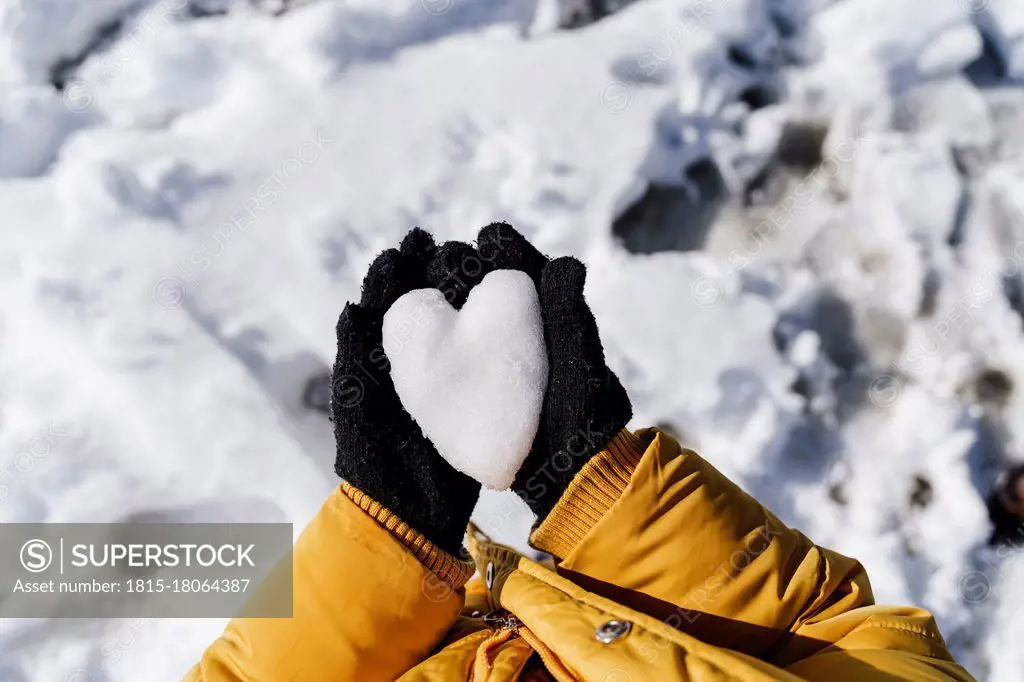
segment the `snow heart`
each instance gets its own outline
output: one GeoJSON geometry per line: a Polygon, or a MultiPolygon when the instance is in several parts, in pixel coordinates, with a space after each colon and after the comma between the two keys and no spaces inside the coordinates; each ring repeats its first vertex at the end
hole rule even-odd
{"type": "Polygon", "coordinates": [[[490,273],[473,289],[461,310],[455,310],[437,289],[419,289],[404,295],[388,310],[383,319],[384,348],[391,365],[391,377],[402,404],[444,458],[458,470],[494,490],[507,490],[530,450],[537,431],[548,378],[548,363],[537,291],[531,279],[523,271],[501,270],[490,273]]]}

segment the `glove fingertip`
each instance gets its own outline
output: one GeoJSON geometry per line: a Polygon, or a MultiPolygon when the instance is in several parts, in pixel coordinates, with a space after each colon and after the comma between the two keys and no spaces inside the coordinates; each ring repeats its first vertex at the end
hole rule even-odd
{"type": "Polygon", "coordinates": [[[363,279],[360,303],[365,308],[383,313],[399,296],[398,290],[401,284],[400,269],[401,255],[397,249],[390,248],[384,251],[374,260],[363,279]]]}
{"type": "Polygon", "coordinates": [[[481,259],[475,249],[465,242],[450,241],[442,244],[427,268],[427,280],[429,285],[441,291],[453,307],[460,308],[467,298],[471,289],[478,284],[490,270],[490,265],[481,259]]]}
{"type": "Polygon", "coordinates": [[[486,226],[478,232],[477,247],[481,258],[490,263],[494,269],[514,269],[524,271],[539,285],[544,267],[549,260],[521,234],[510,225],[503,222],[496,222],[486,226]]]}
{"type": "Polygon", "coordinates": [[[402,240],[399,250],[404,257],[413,263],[418,264],[421,270],[425,270],[426,266],[437,250],[432,234],[418,227],[414,227],[402,240]]]}
{"type": "Polygon", "coordinates": [[[583,299],[587,271],[585,265],[575,257],[565,256],[553,260],[545,267],[542,275],[541,290],[542,297],[555,297],[568,300],[583,299]]]}
{"type": "Polygon", "coordinates": [[[360,316],[362,309],[358,303],[347,302],[339,316],[336,328],[338,335],[349,332],[360,316]]]}

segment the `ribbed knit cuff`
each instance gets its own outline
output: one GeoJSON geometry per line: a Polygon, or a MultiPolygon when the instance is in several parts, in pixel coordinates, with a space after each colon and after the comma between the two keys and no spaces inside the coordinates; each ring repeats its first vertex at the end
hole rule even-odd
{"type": "Polygon", "coordinates": [[[609,443],[606,448],[590,459],[572,480],[552,510],[531,535],[530,540],[531,545],[558,558],[566,557],[621,496],[646,449],[642,440],[623,428],[609,443]]]}
{"type": "Polygon", "coordinates": [[[431,543],[426,537],[414,529],[385,507],[358,489],[343,481],[341,485],[342,491],[359,507],[405,547],[426,567],[453,589],[457,589],[463,586],[475,571],[475,563],[460,560],[431,543]]]}

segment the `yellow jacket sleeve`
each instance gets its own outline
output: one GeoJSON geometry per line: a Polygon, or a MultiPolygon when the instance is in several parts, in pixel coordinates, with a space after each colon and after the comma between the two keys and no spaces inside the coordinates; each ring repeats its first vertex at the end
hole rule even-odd
{"type": "MultiPolygon", "coordinates": [[[[392,681],[429,655],[458,617],[465,596],[462,586],[473,569],[434,549],[427,540],[357,490],[343,484],[330,497],[296,542],[293,558],[293,618],[278,619],[238,618],[231,621],[222,635],[207,649],[200,662],[186,675],[186,682],[287,682],[392,681]]],[[[265,582],[259,589],[274,589],[265,582]]]]}
{"type": "Polygon", "coordinates": [[[888,675],[872,679],[971,679],[951,658],[931,615],[920,609],[875,606],[867,574],[857,561],[821,547],[787,526],[695,453],[683,449],[666,434],[647,429],[635,435],[623,432],[582,470],[531,539],[536,546],[561,558],[559,570],[585,587],[657,617],[707,642],[737,650],[811,679],[864,679],[865,671],[882,665],[888,675]],[[845,677],[836,670],[853,671],[845,677]]]}

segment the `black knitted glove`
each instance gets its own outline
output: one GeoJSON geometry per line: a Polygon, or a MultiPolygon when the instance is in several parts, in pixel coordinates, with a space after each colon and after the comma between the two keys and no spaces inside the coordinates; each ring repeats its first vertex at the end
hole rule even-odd
{"type": "Polygon", "coordinates": [[[512,269],[524,271],[535,281],[539,296],[549,360],[549,378],[538,431],[530,453],[518,473],[512,487],[541,520],[545,518],[578,471],[622,429],[632,416],[631,403],[617,376],[607,367],[595,319],[584,299],[585,266],[575,258],[565,257],[550,260],[539,252],[521,235],[508,224],[496,223],[481,229],[478,238],[478,255],[494,269],[512,269]]]}
{"type": "Polygon", "coordinates": [[[337,474],[390,510],[440,548],[458,557],[462,540],[481,485],[453,468],[443,459],[403,407],[393,385],[382,335],[383,315],[399,297],[415,289],[437,287],[455,307],[462,307],[470,289],[486,274],[483,268],[467,276],[460,265],[468,255],[477,256],[471,246],[453,241],[437,248],[429,234],[417,228],[408,234],[398,250],[389,249],[376,258],[364,279],[360,304],[347,303],[337,324],[338,352],[333,372],[332,411],[337,447],[336,470],[337,474]]]}

